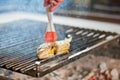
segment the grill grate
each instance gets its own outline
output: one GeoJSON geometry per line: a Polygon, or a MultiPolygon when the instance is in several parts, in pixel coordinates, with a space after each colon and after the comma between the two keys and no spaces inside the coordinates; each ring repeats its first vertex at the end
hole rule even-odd
{"type": "Polygon", "coordinates": [[[58,34],[59,40],[63,39],[65,36],[69,34],[72,35],[73,39],[71,43],[70,53],[69,54],[65,54],[59,55],[49,59],[43,60],[38,60],[36,56],[36,50],[38,46],[42,43],[43,43],[43,40],[40,40],[45,36],[41,36],[44,34],[45,28],[41,27],[37,27],[39,26],[33,28],[31,27],[13,27],[9,28],[7,27],[4,29],[8,32],[4,32],[0,34],[0,67],[3,68],[17,72],[24,74],[26,74],[34,77],[38,77],[43,76],[48,73],[61,67],[73,61],[78,59],[82,56],[88,55],[86,54],[82,55],[80,54],[76,57],[72,56],[75,55],[77,53],[87,49],[87,48],[95,45],[101,42],[106,40],[109,37],[113,38],[118,34],[108,32],[93,30],[81,28],[64,26],[58,25],[56,25],[56,29],[58,34]],[[40,65],[35,65],[36,61],[40,61],[40,65]],[[13,31],[8,31],[11,30],[13,31]]]}

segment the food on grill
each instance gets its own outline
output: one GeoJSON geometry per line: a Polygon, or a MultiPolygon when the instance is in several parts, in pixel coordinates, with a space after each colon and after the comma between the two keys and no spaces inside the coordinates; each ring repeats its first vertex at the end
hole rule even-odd
{"type": "Polygon", "coordinates": [[[39,46],[37,50],[37,56],[39,59],[43,59],[50,58],[56,55],[69,53],[70,45],[70,43],[72,39],[70,36],[70,38],[66,38],[65,40],[58,41],[50,43],[44,43],[39,46]]]}

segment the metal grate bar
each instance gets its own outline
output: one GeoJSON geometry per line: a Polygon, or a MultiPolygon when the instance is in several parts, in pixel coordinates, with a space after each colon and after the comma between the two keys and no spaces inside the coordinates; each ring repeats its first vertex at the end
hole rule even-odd
{"type": "Polygon", "coordinates": [[[34,77],[38,77],[35,75],[37,74],[36,71],[37,71],[35,62],[38,61],[42,62],[41,63],[40,66],[42,69],[41,73],[40,71],[40,76],[42,76],[56,69],[61,66],[61,67],[66,64],[64,62],[68,63],[72,62],[72,58],[70,61],[68,57],[72,55],[76,54],[76,53],[86,49],[103,41],[105,41],[108,36],[115,36],[118,34],[108,32],[93,30],[88,29],[63,26],[57,25],[56,29],[61,29],[59,30],[64,31],[62,37],[61,34],[57,34],[62,38],[64,34],[64,36],[69,34],[70,35],[74,38],[73,39],[71,43],[70,53],[68,54],[64,54],[58,55],[54,57],[48,59],[42,60],[38,60],[38,58],[36,56],[36,50],[38,46],[42,43],[41,38],[43,38],[40,34],[40,37],[39,38],[33,35],[33,37],[24,35],[24,33],[20,34],[21,31],[17,32],[17,31],[6,33],[8,34],[0,34],[0,67],[1,67],[14,71],[21,73],[23,73],[34,77]]]}

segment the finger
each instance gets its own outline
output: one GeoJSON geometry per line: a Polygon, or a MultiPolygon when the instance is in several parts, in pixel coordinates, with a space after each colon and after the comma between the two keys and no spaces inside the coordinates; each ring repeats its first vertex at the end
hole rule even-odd
{"type": "Polygon", "coordinates": [[[44,0],[44,5],[45,7],[49,5],[49,0],[44,0]]]}
{"type": "Polygon", "coordinates": [[[50,5],[51,6],[52,6],[59,5],[57,4],[59,3],[54,0],[45,0],[44,5],[46,7],[50,5]]]}
{"type": "Polygon", "coordinates": [[[56,0],[56,2],[60,3],[64,2],[64,0],[56,0]]]}
{"type": "Polygon", "coordinates": [[[50,5],[54,6],[59,4],[57,3],[59,2],[54,1],[56,0],[51,0],[50,3],[50,5]]]}
{"type": "Polygon", "coordinates": [[[49,11],[51,12],[55,10],[58,6],[57,4],[56,6],[54,6],[50,7],[49,11]]]}
{"type": "Polygon", "coordinates": [[[50,2],[50,6],[49,11],[51,12],[55,10],[58,6],[58,2],[54,1],[56,0],[51,0],[50,2]]]}

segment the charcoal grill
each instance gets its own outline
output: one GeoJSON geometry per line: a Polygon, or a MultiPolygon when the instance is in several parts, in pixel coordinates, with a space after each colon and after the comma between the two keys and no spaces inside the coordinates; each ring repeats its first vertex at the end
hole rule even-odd
{"type": "Polygon", "coordinates": [[[74,38],[73,39],[71,43],[70,53],[68,54],[64,54],[53,57],[49,59],[41,60],[39,60],[36,56],[36,52],[37,48],[40,44],[44,42],[43,37],[44,39],[45,26],[48,24],[44,23],[37,22],[31,21],[20,21],[18,22],[17,22],[1,25],[0,30],[0,67],[9,70],[14,71],[19,73],[28,75],[36,78],[41,77],[53,71],[78,59],[91,53],[96,50],[97,50],[104,45],[106,45],[111,42],[116,41],[118,40],[120,36],[118,34],[114,33],[101,31],[97,30],[87,29],[71,26],[60,25],[56,24],[56,29],[58,36],[58,40],[61,40],[65,38],[65,36],[70,35],[74,38]],[[16,24],[18,25],[15,25],[16,24]]]}

